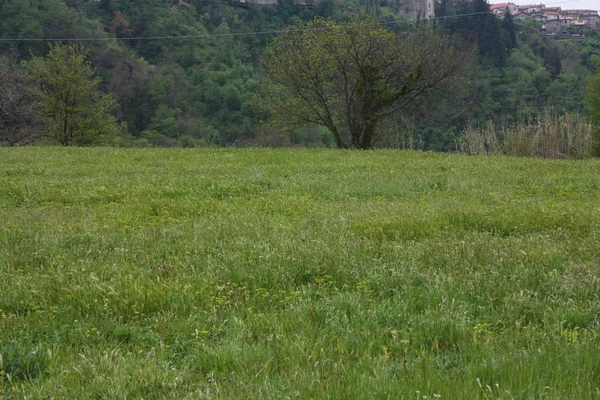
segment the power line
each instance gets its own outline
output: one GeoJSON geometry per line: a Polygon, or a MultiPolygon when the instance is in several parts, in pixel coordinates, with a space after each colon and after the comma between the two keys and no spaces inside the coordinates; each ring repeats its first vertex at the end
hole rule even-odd
{"type": "MultiPolygon", "coordinates": [[[[127,41],[160,40],[172,40],[185,39],[208,38],[227,37],[236,36],[250,36],[287,33],[306,31],[332,29],[330,28],[307,28],[303,29],[290,29],[266,31],[248,32],[241,32],[214,34],[191,35],[169,36],[149,36],[127,37],[121,37],[117,38],[113,37],[77,38],[16,38],[12,39],[8,38],[0,38],[0,42],[37,42],[60,41],[77,41],[81,42],[86,41],[107,41],[118,40],[127,41]]],[[[339,26],[340,28],[344,26],[339,26]]]]}

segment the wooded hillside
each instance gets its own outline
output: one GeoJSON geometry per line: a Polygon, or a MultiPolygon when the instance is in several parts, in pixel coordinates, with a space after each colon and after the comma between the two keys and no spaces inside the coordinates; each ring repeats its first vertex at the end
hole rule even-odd
{"type": "MultiPolygon", "coordinates": [[[[260,65],[267,44],[282,30],[320,15],[343,23],[368,6],[356,0],[323,0],[313,7],[298,7],[284,0],[273,6],[249,5],[243,7],[217,1],[51,0],[39,1],[7,0],[0,3],[0,54],[2,61],[0,84],[22,94],[22,100],[2,98],[4,110],[10,105],[12,112],[2,117],[2,144],[24,144],[32,142],[40,128],[24,129],[22,136],[8,136],[9,127],[32,122],[29,116],[17,114],[30,112],[25,88],[27,80],[21,62],[48,54],[50,39],[61,39],[66,44],[74,42],[65,39],[91,39],[76,43],[85,47],[95,73],[102,79],[99,90],[112,94],[116,103],[114,115],[118,120],[120,135],[112,144],[119,145],[189,146],[212,145],[228,146],[252,144],[325,146],[334,144],[334,138],[325,130],[313,127],[286,131],[263,123],[271,119],[260,106],[262,72],[260,65]]],[[[539,118],[544,115],[586,114],[585,95],[588,81],[594,72],[594,56],[600,55],[599,33],[591,30],[583,40],[560,40],[540,34],[536,23],[523,24],[508,17],[500,19],[489,12],[489,5],[483,0],[450,2],[445,0],[436,4],[436,20],[410,21],[396,11],[394,3],[383,1],[375,9],[373,17],[395,32],[431,31],[448,36],[456,47],[476,46],[476,56],[458,88],[448,93],[435,96],[413,112],[390,119],[386,137],[379,145],[442,151],[456,150],[458,138],[467,127],[490,124],[508,125],[539,118]]]]}

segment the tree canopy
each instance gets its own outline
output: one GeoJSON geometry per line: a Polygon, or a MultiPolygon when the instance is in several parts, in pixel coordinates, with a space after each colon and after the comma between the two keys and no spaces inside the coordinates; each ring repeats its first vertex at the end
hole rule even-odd
{"type": "Polygon", "coordinates": [[[267,48],[264,60],[264,68],[269,81],[273,83],[268,98],[267,107],[271,114],[282,122],[298,126],[310,124],[321,125],[329,130],[340,148],[370,148],[381,138],[382,132],[379,128],[384,119],[403,111],[429,92],[448,88],[468,63],[470,53],[453,50],[444,39],[430,33],[420,32],[399,36],[369,17],[361,16],[354,18],[349,24],[341,24],[330,20],[318,19],[277,37],[267,48]]]}
{"type": "Polygon", "coordinates": [[[100,77],[94,77],[94,73],[90,63],[86,59],[85,50],[81,47],[70,45],[64,45],[60,43],[52,46],[50,51],[45,58],[34,58],[29,64],[32,78],[36,85],[35,94],[40,119],[44,126],[48,137],[62,145],[83,145],[96,143],[100,140],[117,133],[115,118],[109,114],[114,105],[112,96],[101,93],[97,88],[101,81],[100,77]]]}
{"type": "MultiPolygon", "coordinates": [[[[263,73],[260,63],[266,47],[279,33],[321,15],[345,25],[357,10],[366,8],[351,0],[319,1],[313,7],[295,6],[291,0],[284,0],[273,6],[194,0],[176,1],[154,0],[47,0],[43,1],[12,0],[0,2],[0,38],[20,40],[0,42],[0,58],[10,57],[14,47],[17,51],[14,66],[4,71],[19,79],[9,78],[11,92],[28,79],[20,61],[47,55],[49,48],[44,41],[59,38],[103,38],[86,42],[87,59],[94,66],[94,76],[103,78],[97,89],[113,96],[116,101],[115,113],[125,140],[119,143],[135,146],[222,146],[276,143],[283,145],[329,146],[336,142],[327,128],[310,126],[299,129],[280,129],[262,125],[264,117],[256,106],[263,73]],[[165,36],[182,38],[140,40],[134,38],[165,36]]],[[[501,21],[489,12],[489,5],[483,0],[440,0],[435,6],[436,20],[409,21],[397,10],[397,2],[370,3],[380,8],[379,22],[398,33],[425,30],[446,35],[451,43],[461,46],[466,42],[476,47],[472,63],[451,97],[417,97],[417,103],[430,102],[426,113],[403,112],[384,117],[376,123],[377,146],[405,146],[396,138],[407,137],[410,148],[438,151],[454,151],[457,141],[469,126],[482,126],[491,121],[498,126],[508,126],[532,119],[547,112],[558,115],[587,113],[585,95],[590,77],[595,74],[593,56],[600,56],[600,35],[597,30],[579,31],[579,40],[566,40],[540,33],[541,25],[535,21],[505,20],[501,21]]],[[[29,126],[23,135],[0,141],[0,145],[25,144],[42,137],[30,126],[32,109],[31,96],[25,96],[18,113],[29,126]]],[[[15,122],[4,118],[3,132],[14,132],[15,122]]]]}
{"type": "Polygon", "coordinates": [[[16,54],[13,53],[6,57],[0,57],[0,145],[4,145],[11,146],[29,144],[35,141],[35,121],[33,117],[34,112],[29,89],[30,87],[29,79],[22,69],[20,69],[16,59],[16,54]]]}

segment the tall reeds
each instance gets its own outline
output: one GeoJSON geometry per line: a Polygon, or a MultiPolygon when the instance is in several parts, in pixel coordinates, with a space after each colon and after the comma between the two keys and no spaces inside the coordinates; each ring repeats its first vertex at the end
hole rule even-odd
{"type": "Polygon", "coordinates": [[[556,158],[583,158],[590,157],[594,152],[593,125],[579,116],[567,115],[558,117],[547,114],[538,118],[526,121],[512,126],[498,127],[491,122],[479,129],[470,126],[466,129],[457,142],[457,150],[463,153],[477,155],[485,154],[490,155],[505,155],[529,157],[556,158]]]}

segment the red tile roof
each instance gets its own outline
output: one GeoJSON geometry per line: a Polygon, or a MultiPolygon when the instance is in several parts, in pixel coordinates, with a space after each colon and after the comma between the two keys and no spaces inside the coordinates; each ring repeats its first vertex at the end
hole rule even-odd
{"type": "Polygon", "coordinates": [[[503,8],[507,8],[509,4],[510,3],[499,3],[497,4],[491,4],[490,6],[490,10],[492,10],[492,11],[496,9],[503,8]]]}

